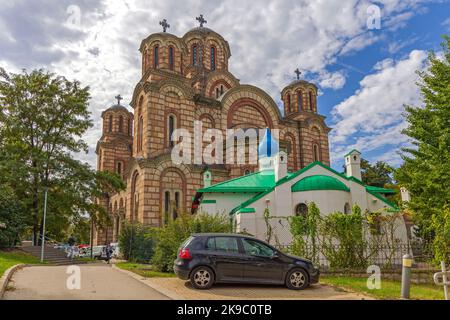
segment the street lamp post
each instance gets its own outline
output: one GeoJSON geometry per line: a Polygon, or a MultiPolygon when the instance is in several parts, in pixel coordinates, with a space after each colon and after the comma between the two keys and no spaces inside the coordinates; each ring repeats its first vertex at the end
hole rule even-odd
{"type": "Polygon", "coordinates": [[[44,259],[44,255],[45,237],[46,217],[47,207],[47,201],[48,189],[46,186],[45,190],[44,199],[44,205],[43,224],[43,228],[41,244],[41,263],[43,263],[44,259]]]}

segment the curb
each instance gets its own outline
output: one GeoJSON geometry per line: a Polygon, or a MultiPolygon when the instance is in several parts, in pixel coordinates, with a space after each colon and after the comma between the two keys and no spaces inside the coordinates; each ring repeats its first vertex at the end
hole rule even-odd
{"type": "Polygon", "coordinates": [[[176,294],[175,294],[167,289],[158,285],[153,284],[146,280],[149,278],[145,278],[137,274],[127,270],[122,269],[118,267],[114,264],[111,264],[112,268],[130,276],[136,280],[149,287],[157,291],[172,300],[185,300],[187,299],[183,297],[176,294]]]}
{"type": "Polygon", "coordinates": [[[14,273],[19,270],[27,266],[26,264],[19,264],[15,265],[6,270],[3,275],[0,279],[0,299],[2,299],[5,292],[7,288],[7,286],[14,273]]]}

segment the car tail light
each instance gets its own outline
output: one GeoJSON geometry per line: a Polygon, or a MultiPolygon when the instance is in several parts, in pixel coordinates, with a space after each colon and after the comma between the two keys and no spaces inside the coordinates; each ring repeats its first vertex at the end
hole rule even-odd
{"type": "Polygon", "coordinates": [[[181,249],[179,253],[179,258],[184,259],[190,260],[192,258],[189,252],[189,249],[185,248],[183,249],[181,249]]]}

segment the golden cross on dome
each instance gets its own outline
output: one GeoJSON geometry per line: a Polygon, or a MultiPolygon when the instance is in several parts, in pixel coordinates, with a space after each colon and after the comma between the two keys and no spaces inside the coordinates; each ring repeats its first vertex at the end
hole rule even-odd
{"type": "Polygon", "coordinates": [[[164,19],[158,23],[163,27],[163,32],[166,32],[167,28],[170,28],[170,24],[168,24],[166,19],[164,19]]]}
{"type": "Polygon", "coordinates": [[[205,24],[208,22],[204,19],[203,14],[200,14],[200,16],[195,18],[197,19],[195,20],[199,21],[200,25],[200,27],[203,27],[203,24],[205,24]]]}

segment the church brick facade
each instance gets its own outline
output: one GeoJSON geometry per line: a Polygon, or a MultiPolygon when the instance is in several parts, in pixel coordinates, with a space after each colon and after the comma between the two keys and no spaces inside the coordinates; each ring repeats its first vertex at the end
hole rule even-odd
{"type": "Polygon", "coordinates": [[[274,100],[260,88],[240,82],[228,69],[231,52],[228,42],[219,34],[208,28],[202,26],[190,30],[181,38],[167,32],[155,33],[143,40],[140,47],[142,58],[142,78],[135,86],[132,100],[130,104],[134,111],[130,113],[120,102],[102,112],[103,132],[97,146],[98,163],[96,169],[118,172],[127,184],[126,190],[98,200],[109,210],[112,222],[111,227],[95,230],[95,244],[117,242],[122,220],[136,221],[153,226],[161,226],[169,219],[173,219],[181,212],[191,212],[193,200],[197,190],[203,186],[203,173],[207,167],[212,174],[213,184],[257,170],[257,165],[219,164],[210,166],[190,164],[174,165],[171,160],[171,153],[174,143],[170,138],[174,128],[186,128],[194,137],[194,120],[202,121],[203,132],[213,127],[225,132],[227,128],[280,129],[280,145],[288,153],[288,170],[296,171],[315,161],[329,165],[328,129],[317,108],[317,88],[314,84],[301,80],[294,81],[281,91],[281,100],[283,104],[283,116],[274,100]]]}

